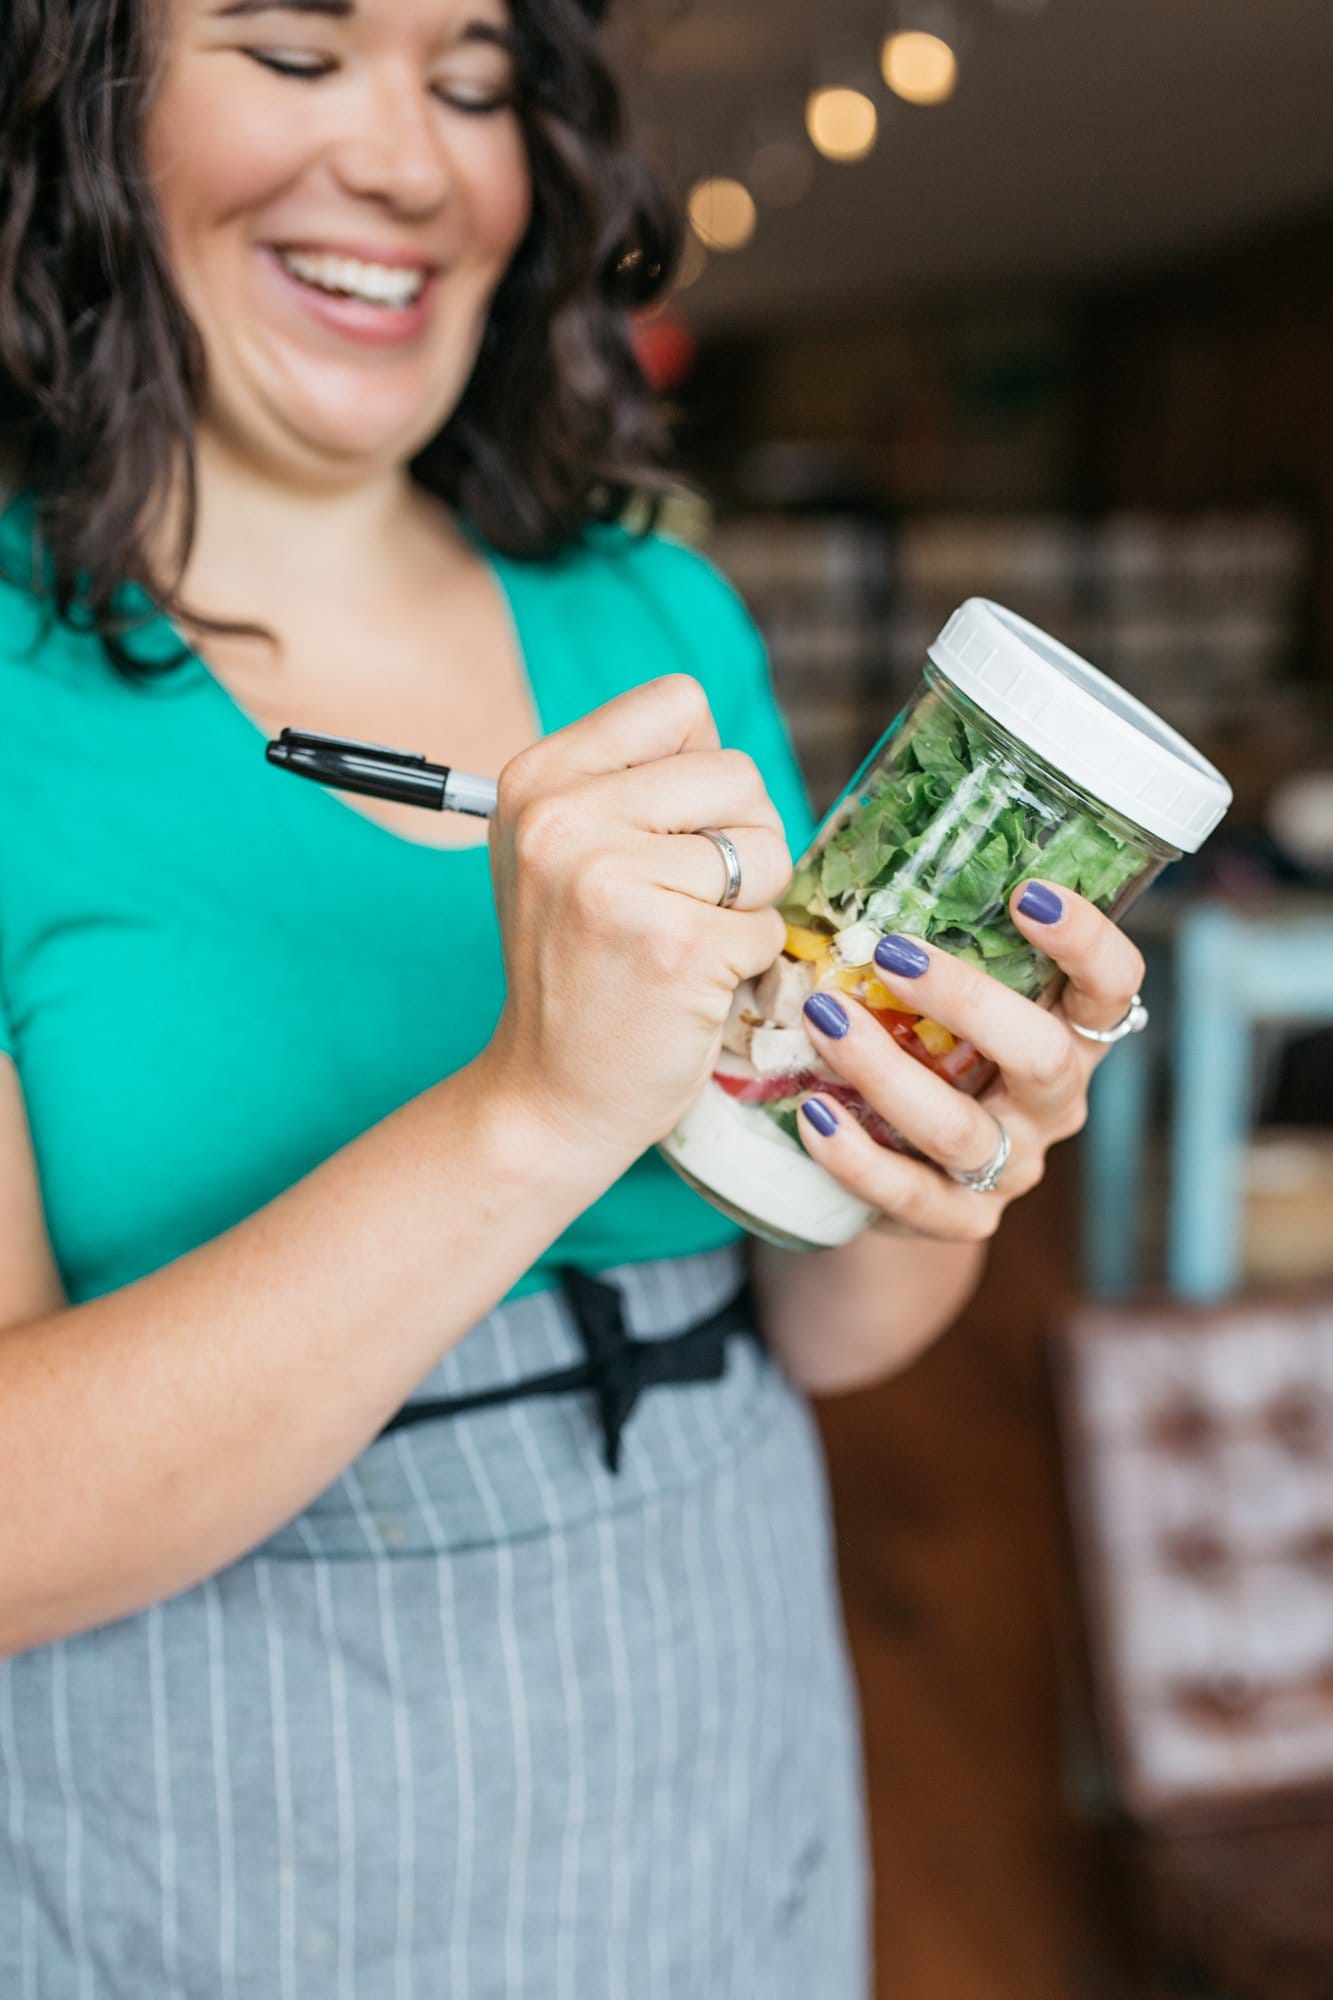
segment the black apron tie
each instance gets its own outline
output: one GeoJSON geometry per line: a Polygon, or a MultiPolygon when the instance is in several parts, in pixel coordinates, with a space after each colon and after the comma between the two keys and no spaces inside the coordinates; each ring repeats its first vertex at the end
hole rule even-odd
{"type": "Polygon", "coordinates": [[[761,1341],[749,1276],[729,1301],[706,1320],[664,1339],[643,1340],[628,1333],[623,1314],[623,1295],[617,1287],[575,1267],[560,1268],[561,1284],[587,1358],[582,1364],[459,1397],[421,1399],[404,1405],[378,1435],[382,1437],[399,1428],[532,1396],[592,1391],[602,1432],[604,1461],[612,1474],[620,1472],[622,1434],[641,1396],[649,1387],[721,1380],[726,1370],[726,1341],[734,1332],[761,1341]]]}

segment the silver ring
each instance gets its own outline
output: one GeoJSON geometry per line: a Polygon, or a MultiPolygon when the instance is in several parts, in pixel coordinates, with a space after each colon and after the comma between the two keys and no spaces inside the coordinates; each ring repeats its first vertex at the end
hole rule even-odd
{"type": "Polygon", "coordinates": [[[721,856],[727,871],[724,889],[717,906],[725,908],[734,905],[740,893],[742,884],[742,868],[739,853],[728,835],[719,829],[707,827],[695,830],[712,842],[721,856]]]}
{"type": "Polygon", "coordinates": [[[951,1179],[977,1193],[988,1193],[994,1190],[1010,1156],[1011,1142],[1009,1133],[999,1119],[993,1119],[1000,1135],[1000,1143],[992,1160],[980,1169],[968,1171],[946,1170],[951,1179]]]}
{"type": "Polygon", "coordinates": [[[1149,1012],[1143,1003],[1140,995],[1136,992],[1132,997],[1128,1011],[1119,1023],[1110,1029],[1103,1031],[1094,1030],[1081,1025],[1066,1016],[1066,1022],[1073,1032],[1085,1039],[1098,1044],[1112,1044],[1128,1036],[1142,1031],[1149,1024],[1149,1012]]]}

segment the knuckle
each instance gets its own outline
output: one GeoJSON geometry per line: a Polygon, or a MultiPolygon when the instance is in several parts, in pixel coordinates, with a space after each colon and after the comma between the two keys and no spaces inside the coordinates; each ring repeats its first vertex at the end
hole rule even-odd
{"type": "Polygon", "coordinates": [[[779,914],[770,908],[750,913],[728,913],[731,920],[730,933],[735,939],[735,947],[730,956],[734,967],[742,977],[757,978],[769,969],[781,955],[786,942],[786,927],[779,914]]]}
{"type": "Polygon", "coordinates": [[[763,784],[756,764],[750,754],[738,748],[726,747],[717,753],[726,776],[735,782],[737,789],[758,788],[763,784]]]}
{"type": "MultiPolygon", "coordinates": [[[[750,875],[745,884],[746,897],[772,906],[783,893],[792,875],[791,855],[783,839],[775,837],[755,843],[750,875]]],[[[782,927],[781,943],[785,943],[786,934],[785,923],[782,927]]]]}
{"type": "Polygon", "coordinates": [[[497,814],[503,818],[516,819],[528,799],[532,780],[531,750],[526,749],[519,752],[502,767],[497,780],[497,814]]]}
{"type": "MultiPolygon", "coordinates": [[[[967,1193],[965,1198],[968,1205],[958,1209],[958,1221],[950,1226],[950,1234],[965,1242],[980,1242],[990,1240],[996,1233],[1003,1211],[1001,1204],[992,1196],[967,1193]]],[[[964,1191],[957,1190],[961,1198],[964,1191]]]]}
{"type": "Polygon", "coordinates": [[[681,980],[695,957],[694,941],[685,929],[659,925],[648,930],[643,938],[642,945],[645,968],[650,977],[661,983],[675,984],[681,980]]]}
{"type": "Polygon", "coordinates": [[[568,810],[560,796],[549,794],[538,798],[529,798],[518,806],[514,819],[514,849],[520,864],[530,869],[549,866],[557,853],[561,836],[568,819],[568,810]]]}
{"type": "Polygon", "coordinates": [[[1064,1124],[1062,1136],[1066,1138],[1074,1137],[1085,1129],[1089,1116],[1089,1104],[1086,1094],[1082,1094],[1071,1107],[1064,1124]]]}
{"type": "Polygon", "coordinates": [[[693,676],[680,671],[662,677],[658,684],[667,700],[689,718],[712,715],[706,692],[701,683],[693,676]]]}
{"type": "Polygon", "coordinates": [[[937,1143],[951,1165],[960,1170],[971,1170],[982,1156],[995,1152],[994,1135],[979,1134],[975,1105],[960,1096],[958,1101],[942,1108],[936,1115],[934,1123],[937,1143]]]}
{"type": "Polygon", "coordinates": [[[752,754],[737,748],[727,748],[718,753],[723,761],[722,768],[729,792],[735,799],[739,808],[768,820],[775,826],[779,824],[775,810],[772,806],[762,773],[752,754]]]}
{"type": "Polygon", "coordinates": [[[1028,1072],[1031,1082],[1042,1091],[1055,1091],[1067,1086],[1072,1080],[1075,1073],[1076,1061],[1073,1037],[1069,1032],[1056,1027],[1052,1033],[1044,1034],[1028,1065],[1028,1072]]]}
{"type": "Polygon", "coordinates": [[[530,870],[537,866],[544,852],[542,825],[543,815],[536,805],[521,805],[514,817],[513,840],[514,851],[520,866],[530,870]]]}
{"type": "Polygon", "coordinates": [[[574,907],[583,926],[594,935],[606,937],[618,934],[623,924],[624,888],[614,857],[598,851],[583,859],[575,876],[572,892],[574,907]]]}
{"type": "Polygon", "coordinates": [[[725,960],[727,970],[733,982],[758,978],[771,967],[781,954],[785,943],[785,926],[774,910],[767,909],[751,912],[730,911],[726,913],[725,960]]]}
{"type": "Polygon", "coordinates": [[[933,1190],[925,1178],[923,1171],[909,1171],[893,1177],[893,1185],[888,1199],[882,1205],[915,1229],[924,1231],[930,1222],[933,1205],[933,1190]]]}

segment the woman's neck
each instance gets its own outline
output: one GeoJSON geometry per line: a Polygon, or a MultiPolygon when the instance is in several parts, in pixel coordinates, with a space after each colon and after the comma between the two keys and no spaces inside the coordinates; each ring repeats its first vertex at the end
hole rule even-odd
{"type": "MultiPolygon", "coordinates": [[[[361,607],[373,612],[399,587],[408,588],[424,560],[437,568],[449,545],[462,546],[446,508],[413,483],[404,467],[377,472],[360,480],[318,487],[283,483],[202,431],[196,443],[197,515],[193,543],[179,591],[187,607],[206,616],[266,624],[281,631],[297,609],[315,612],[326,609],[354,618],[361,607]]],[[[180,518],[168,510],[171,527],[180,518]]]]}

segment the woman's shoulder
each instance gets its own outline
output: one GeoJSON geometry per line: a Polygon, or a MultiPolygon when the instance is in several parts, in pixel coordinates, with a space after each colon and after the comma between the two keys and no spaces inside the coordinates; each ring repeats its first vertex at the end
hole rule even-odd
{"type": "Polygon", "coordinates": [[[35,532],[33,507],[27,496],[0,498],[0,679],[10,703],[58,677],[58,669],[65,665],[73,635],[55,616],[45,584],[35,532]]]}
{"type": "Polygon", "coordinates": [[[524,596],[559,627],[590,671],[599,663],[619,688],[674,671],[686,671],[701,680],[714,702],[732,700],[742,687],[764,684],[767,670],[762,643],[739,595],[704,554],[669,534],[601,524],[587,530],[576,546],[531,568],[524,596]]]}
{"type": "Polygon", "coordinates": [[[77,607],[71,619],[59,614],[55,605],[49,559],[44,555],[31,496],[7,497],[0,493],[0,703],[10,720],[23,707],[34,713],[42,704],[53,704],[61,713],[71,694],[83,701],[106,690],[109,679],[103,650],[91,625],[79,621],[77,607]]]}
{"type": "Polygon", "coordinates": [[[566,586],[572,593],[569,650],[601,675],[600,697],[671,671],[685,671],[702,684],[724,745],[745,749],[757,762],[782,817],[793,853],[804,851],[814,826],[812,808],[771,677],[765,644],[739,593],[704,554],[669,535],[598,528],[566,563],[566,586]]]}
{"type": "Polygon", "coordinates": [[[748,615],[735,589],[702,551],[670,534],[659,530],[641,531],[617,524],[597,524],[586,530],[580,542],[556,562],[570,581],[591,593],[634,595],[652,612],[673,617],[713,618],[720,614],[748,625],[748,615]]]}

